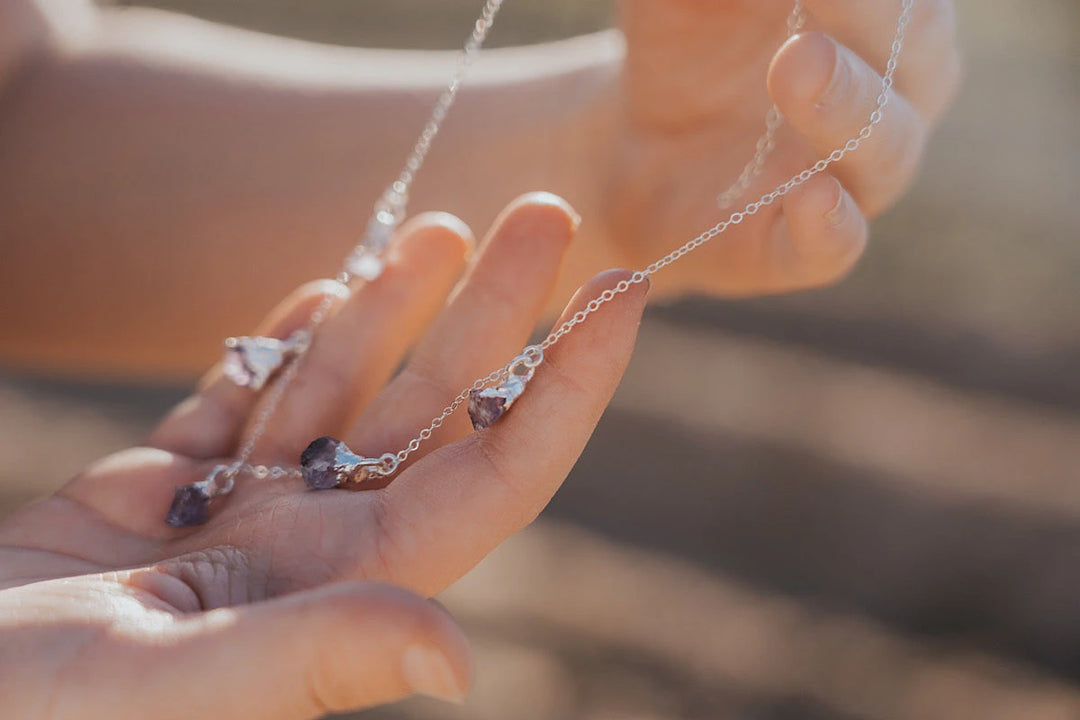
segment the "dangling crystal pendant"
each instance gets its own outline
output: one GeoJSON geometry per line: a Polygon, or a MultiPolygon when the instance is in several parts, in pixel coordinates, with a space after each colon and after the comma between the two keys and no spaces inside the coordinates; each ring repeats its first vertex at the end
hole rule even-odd
{"type": "Polygon", "coordinates": [[[176,528],[188,527],[205,524],[209,518],[209,505],[211,496],[204,482],[199,482],[184,486],[180,486],[175,489],[174,497],[164,521],[170,526],[176,528]]]}
{"type": "Polygon", "coordinates": [[[209,508],[212,497],[229,493],[233,486],[233,477],[227,473],[229,466],[218,464],[204,480],[175,488],[174,497],[164,521],[170,526],[176,528],[192,527],[207,523],[209,519],[209,508]],[[224,476],[224,480],[218,480],[224,476]]]}
{"type": "Polygon", "coordinates": [[[300,461],[301,473],[308,487],[315,490],[322,490],[335,488],[348,483],[359,484],[370,478],[383,475],[382,468],[385,460],[364,457],[353,453],[344,442],[328,436],[324,436],[312,441],[302,453],[300,461]]]}
{"type": "Polygon", "coordinates": [[[259,391],[265,384],[286,361],[306,350],[310,342],[310,333],[306,330],[299,330],[284,340],[269,337],[247,336],[230,337],[225,340],[225,354],[223,362],[223,372],[228,379],[239,386],[259,391]]]}
{"type": "Polygon", "coordinates": [[[497,422],[525,391],[528,382],[533,377],[536,368],[543,360],[542,350],[537,346],[531,346],[511,364],[508,375],[504,382],[496,386],[472,391],[469,396],[468,412],[474,428],[478,430],[486,429],[497,422]]]}

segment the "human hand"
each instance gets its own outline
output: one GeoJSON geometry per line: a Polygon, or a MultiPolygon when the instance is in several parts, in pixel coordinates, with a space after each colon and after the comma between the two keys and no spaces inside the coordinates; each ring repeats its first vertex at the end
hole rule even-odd
{"type": "MultiPolygon", "coordinates": [[[[222,458],[230,456],[260,408],[258,396],[229,384],[215,368],[198,391],[165,419],[144,446],[99,460],[52,497],[25,508],[0,526],[0,717],[38,718],[302,718],[389,701],[413,692],[460,699],[469,674],[465,640],[449,618],[424,598],[442,590],[541,510],[570,470],[620,379],[632,348],[646,291],[635,285],[549,350],[527,391],[499,424],[474,434],[466,417],[453,416],[387,488],[369,491],[306,491],[300,483],[240,476],[233,494],[215,504],[209,524],[187,531],[172,530],[162,521],[175,487],[199,480],[222,458]]],[[[549,194],[521,198],[504,211],[445,306],[470,253],[469,230],[449,215],[416,217],[399,231],[382,278],[338,298],[254,454],[251,462],[294,465],[302,448],[317,435],[336,434],[358,452],[375,455],[401,447],[460,390],[521,351],[546,301],[577,220],[570,208],[549,194]],[[416,340],[405,369],[389,379],[416,340]]],[[[300,326],[333,282],[304,285],[271,314],[259,332],[283,336],[300,326]]],[[[616,271],[595,278],[568,307],[571,313],[626,275],[616,271]]]]}
{"type": "MultiPolygon", "coordinates": [[[[792,4],[785,2],[625,0],[621,6],[621,23],[628,42],[628,54],[615,122],[618,129],[606,185],[605,231],[612,262],[630,267],[644,266],[831,152],[859,132],[874,108],[899,15],[900,0],[803,0],[808,17],[807,29],[774,52],[792,4]],[[763,115],[771,100],[764,95],[763,72],[768,63],[768,93],[787,121],[759,180],[727,211],[718,210],[716,197],[738,176],[763,128],[763,115]]],[[[915,173],[928,136],[957,89],[960,65],[954,35],[954,9],[950,0],[916,0],[886,117],[862,148],[788,196],[699,250],[695,262],[676,264],[657,277],[658,289],[668,294],[692,291],[729,296],[788,291],[832,282],[851,268],[867,244],[867,220],[883,212],[901,196],[915,173]]]]}

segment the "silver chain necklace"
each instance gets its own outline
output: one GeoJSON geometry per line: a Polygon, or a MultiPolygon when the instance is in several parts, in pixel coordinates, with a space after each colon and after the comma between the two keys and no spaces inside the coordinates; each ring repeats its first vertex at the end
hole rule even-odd
{"type": "MultiPolygon", "coordinates": [[[[603,292],[552,331],[541,343],[528,347],[506,365],[477,380],[463,390],[400,450],[369,458],[354,453],[341,441],[328,437],[315,439],[302,453],[299,467],[253,465],[248,461],[311,344],[311,340],[332,306],[333,297],[328,294],[314,311],[306,327],[284,340],[258,337],[239,337],[226,339],[225,373],[232,381],[256,391],[275,378],[249,434],[233,462],[216,466],[204,480],[177,489],[165,522],[176,528],[207,523],[211,499],[231,493],[237,476],[244,471],[257,478],[302,478],[311,489],[322,490],[349,484],[359,486],[371,479],[389,477],[466,402],[474,428],[481,431],[498,421],[522,395],[548,350],[611,300],[780,199],[859,148],[883,120],[915,0],[902,0],[893,41],[874,110],[858,133],[823,158],[697,236],[603,292]]],[[[376,281],[383,268],[382,254],[405,213],[410,188],[464,80],[465,73],[479,51],[504,0],[488,0],[459,58],[456,72],[438,100],[402,171],[376,204],[364,238],[349,255],[338,279],[345,284],[358,277],[368,282],[376,281]]],[[[721,207],[727,207],[743,194],[762,170],[775,145],[775,136],[783,121],[775,105],[766,116],[764,133],[758,141],[755,152],[732,187],[717,197],[721,207]]],[[[789,36],[798,32],[806,21],[801,2],[797,0],[788,21],[789,36]]]]}

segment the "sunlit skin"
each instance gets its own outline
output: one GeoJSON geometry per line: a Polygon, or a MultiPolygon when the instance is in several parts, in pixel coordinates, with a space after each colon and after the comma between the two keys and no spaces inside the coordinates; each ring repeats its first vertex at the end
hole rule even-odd
{"type": "MultiPolygon", "coordinates": [[[[517,187],[563,188],[574,205],[547,193],[524,196],[502,211],[476,249],[466,223],[448,214],[421,213],[397,233],[384,277],[349,294],[324,282],[299,284],[346,250],[366,211],[356,199],[375,195],[410,134],[393,121],[404,107],[391,78],[362,70],[376,54],[342,52],[359,81],[316,49],[302,64],[293,44],[272,39],[221,44],[214,59],[200,59],[202,36],[234,32],[145,13],[75,23],[50,44],[32,41],[48,27],[17,2],[3,5],[5,110],[0,116],[0,234],[5,318],[2,347],[8,358],[44,367],[153,374],[187,372],[227,332],[245,332],[256,307],[297,286],[255,331],[283,335],[302,324],[323,293],[335,292],[336,304],[251,460],[292,464],[310,439],[330,433],[365,455],[399,449],[462,388],[519,352],[534,326],[567,288],[602,267],[641,265],[716,220],[715,194],[746,160],[767,102],[760,80],[781,37],[785,4],[689,1],[624,2],[620,18],[628,40],[625,65],[610,33],[580,40],[581,68],[546,75],[545,58],[565,55],[545,46],[519,51],[524,85],[483,68],[417,190],[414,207],[452,206],[479,227],[517,187]],[[522,103],[544,100],[544,134],[524,143],[522,103]],[[466,132],[467,120],[489,116],[483,135],[466,132]],[[171,88],[177,96],[166,112],[153,110],[171,88]],[[149,47],[169,27],[171,40],[149,47]]],[[[459,700],[470,676],[466,641],[451,619],[428,600],[538,514],[565,478],[601,415],[628,361],[648,289],[637,284],[550,350],[525,394],[496,426],[475,434],[462,414],[445,425],[388,487],[364,492],[305,490],[298,482],[240,479],[235,493],[214,505],[209,525],[181,532],[162,523],[175,486],[195,481],[236,449],[258,408],[256,395],[225,382],[218,368],[137,447],[96,462],[57,493],[0,523],[0,716],[24,718],[305,718],[387,702],[415,692],[459,700]]],[[[873,141],[828,175],[658,280],[656,293],[749,294],[790,290],[836,280],[865,246],[867,219],[896,200],[912,176],[928,130],[952,94],[957,68],[950,5],[919,0],[891,111],[873,141]]],[[[761,186],[773,185],[856,132],[871,108],[899,3],[807,0],[812,31],[788,43],[770,62],[769,89],[790,122],[761,186]]],[[[612,270],[590,280],[566,309],[569,314],[628,274],[612,270]]],[[[411,79],[433,93],[441,75],[420,58],[411,79]]]]}
{"type": "MultiPolygon", "coordinates": [[[[215,357],[222,336],[241,333],[291,288],[309,279],[332,276],[365,223],[372,202],[396,173],[453,65],[453,54],[349,50],[262,36],[151,11],[74,11],[75,0],[50,13],[36,10],[32,0],[9,0],[0,10],[0,245],[0,304],[9,309],[0,338],[0,358],[41,369],[151,376],[191,376],[215,357]]],[[[899,10],[899,0],[807,0],[808,31],[782,47],[789,3],[751,0],[627,0],[619,5],[621,31],[482,55],[413,192],[411,211],[450,210],[475,227],[485,227],[512,196],[541,188],[570,199],[584,221],[549,310],[548,320],[585,279],[606,267],[642,267],[722,218],[714,199],[737,175],[753,150],[771,96],[791,122],[753,196],[774,186],[857,133],[871,111],[899,10]]],[[[695,293],[740,296],[788,291],[833,282],[850,269],[866,246],[867,220],[895,202],[911,179],[930,129],[954,93],[958,72],[951,2],[918,0],[887,119],[864,148],[778,205],[657,278],[656,297],[695,293]]]]}

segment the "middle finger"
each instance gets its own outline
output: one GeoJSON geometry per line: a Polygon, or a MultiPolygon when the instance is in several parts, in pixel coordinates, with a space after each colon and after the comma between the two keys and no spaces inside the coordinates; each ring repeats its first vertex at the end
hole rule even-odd
{"type": "MultiPolygon", "coordinates": [[[[465,281],[414,353],[404,371],[370,404],[345,440],[357,453],[377,455],[400,448],[465,386],[504,363],[521,350],[539,318],[554,287],[564,253],[577,225],[577,216],[564,200],[548,193],[533,193],[517,199],[500,215],[465,281]]],[[[464,413],[459,413],[446,423],[414,459],[444,443],[468,433],[471,429],[464,413]]]]}

